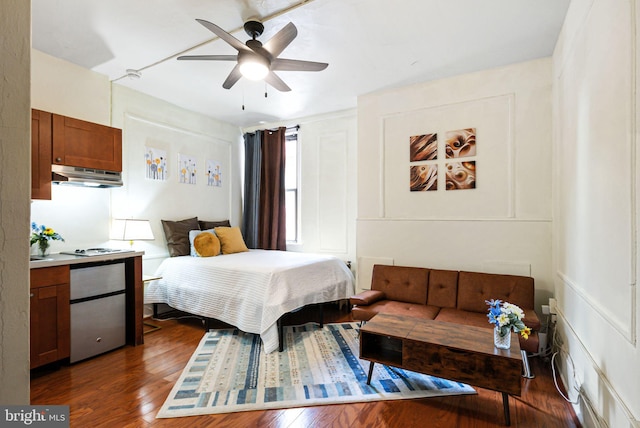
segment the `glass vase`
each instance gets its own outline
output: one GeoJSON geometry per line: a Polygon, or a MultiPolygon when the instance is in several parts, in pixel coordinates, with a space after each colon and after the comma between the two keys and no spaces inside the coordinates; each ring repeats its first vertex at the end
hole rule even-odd
{"type": "Polygon", "coordinates": [[[511,330],[508,330],[505,335],[501,335],[501,330],[497,326],[494,330],[494,344],[496,348],[501,349],[510,349],[511,343],[511,330]]]}
{"type": "Polygon", "coordinates": [[[42,241],[38,241],[38,255],[42,257],[48,256],[49,252],[49,247],[50,245],[48,240],[40,240],[42,241]]]}

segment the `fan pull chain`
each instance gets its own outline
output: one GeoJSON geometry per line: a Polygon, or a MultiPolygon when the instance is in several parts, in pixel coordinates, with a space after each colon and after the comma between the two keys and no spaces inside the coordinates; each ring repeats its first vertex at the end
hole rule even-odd
{"type": "Polygon", "coordinates": [[[244,90],[243,88],[242,97],[242,109],[244,112],[245,108],[244,97],[245,97],[244,90]]]}
{"type": "Polygon", "coordinates": [[[265,91],[264,95],[266,99],[268,97],[267,90],[267,85],[265,81],[265,91]]]}

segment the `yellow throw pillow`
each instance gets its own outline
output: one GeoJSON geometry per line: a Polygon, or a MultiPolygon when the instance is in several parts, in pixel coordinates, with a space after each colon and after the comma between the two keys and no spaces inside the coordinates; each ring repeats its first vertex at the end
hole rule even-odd
{"type": "Polygon", "coordinates": [[[220,241],[221,245],[222,254],[230,254],[249,251],[244,241],[239,227],[215,227],[215,232],[220,241]]]}
{"type": "Polygon", "coordinates": [[[215,234],[208,232],[202,232],[197,235],[194,239],[194,248],[198,256],[203,257],[208,257],[220,255],[221,245],[220,241],[215,234]]]}

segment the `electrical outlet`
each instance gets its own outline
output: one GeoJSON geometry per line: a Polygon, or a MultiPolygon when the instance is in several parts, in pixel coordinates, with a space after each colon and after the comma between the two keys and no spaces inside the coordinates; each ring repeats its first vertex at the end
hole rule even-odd
{"type": "Polygon", "coordinates": [[[550,314],[557,314],[557,300],[554,298],[550,298],[549,301],[549,306],[550,314]]]}
{"type": "Polygon", "coordinates": [[[549,315],[550,313],[550,306],[548,305],[542,305],[542,313],[545,315],[549,315]]]}

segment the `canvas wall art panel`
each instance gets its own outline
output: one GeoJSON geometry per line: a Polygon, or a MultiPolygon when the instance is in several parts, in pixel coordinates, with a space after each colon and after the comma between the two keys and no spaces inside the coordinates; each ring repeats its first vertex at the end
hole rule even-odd
{"type": "Polygon", "coordinates": [[[458,158],[476,156],[476,128],[465,128],[467,129],[462,129],[446,132],[445,139],[445,144],[446,158],[458,158]]]}
{"type": "Polygon", "coordinates": [[[452,162],[446,164],[446,190],[471,189],[476,189],[476,161],[467,161],[465,162],[452,162]]]}
{"type": "Polygon", "coordinates": [[[145,178],[152,180],[157,180],[161,181],[166,180],[168,176],[167,163],[167,155],[165,150],[149,147],[145,147],[144,161],[145,163],[145,178]]]}
{"type": "Polygon", "coordinates": [[[207,186],[220,187],[222,186],[222,175],[221,166],[220,162],[213,160],[206,160],[206,166],[207,186]]]}
{"type": "Polygon", "coordinates": [[[197,181],[196,169],[197,161],[195,157],[189,155],[179,154],[178,159],[179,167],[178,165],[179,175],[179,182],[185,184],[191,184],[195,185],[197,181]]]}
{"type": "Polygon", "coordinates": [[[437,133],[431,133],[433,134],[428,134],[412,136],[409,138],[410,148],[410,162],[433,160],[437,160],[437,145],[438,147],[437,133]]]}
{"type": "Polygon", "coordinates": [[[423,191],[430,191],[437,190],[437,165],[433,164],[427,164],[423,165],[414,165],[410,166],[410,192],[423,191]]]}

